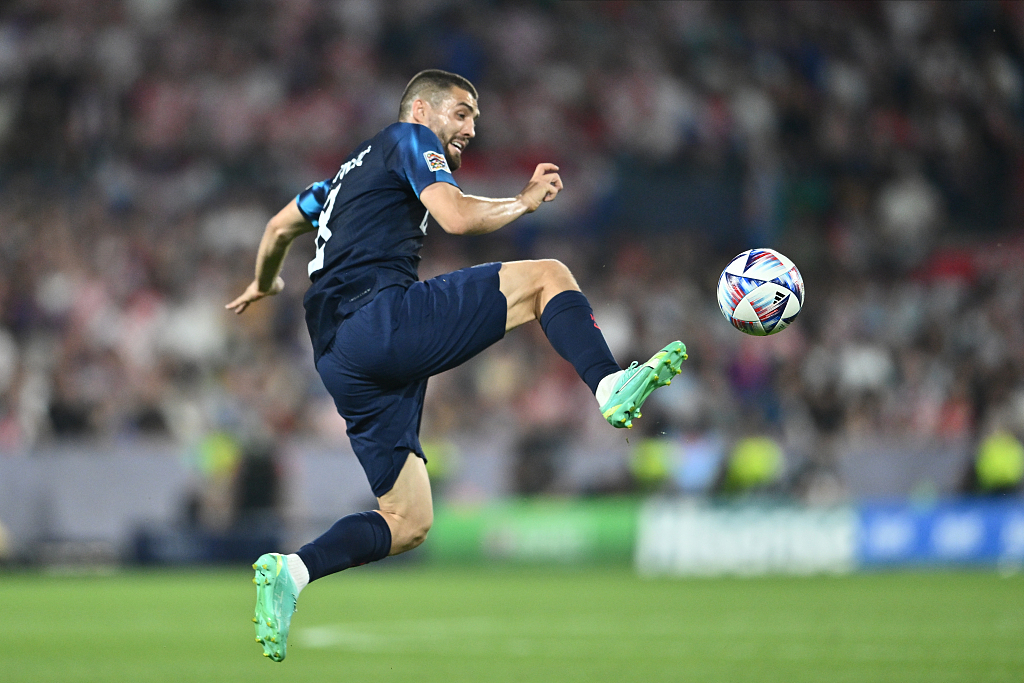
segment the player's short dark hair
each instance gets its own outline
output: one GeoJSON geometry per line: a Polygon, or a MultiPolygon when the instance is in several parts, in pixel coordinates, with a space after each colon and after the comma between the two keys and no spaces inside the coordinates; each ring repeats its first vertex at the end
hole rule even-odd
{"type": "Polygon", "coordinates": [[[460,88],[470,93],[474,98],[478,98],[477,90],[469,80],[459,75],[438,69],[429,69],[420,72],[413,77],[407,85],[400,102],[399,115],[399,121],[411,115],[411,107],[414,100],[423,99],[429,102],[433,106],[439,106],[444,96],[454,87],[460,88]]]}

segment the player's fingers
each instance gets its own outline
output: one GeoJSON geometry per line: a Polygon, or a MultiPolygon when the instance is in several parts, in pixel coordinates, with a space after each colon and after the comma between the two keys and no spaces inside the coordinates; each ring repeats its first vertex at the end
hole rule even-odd
{"type": "Polygon", "coordinates": [[[544,180],[560,190],[563,189],[563,184],[561,180],[560,175],[556,173],[551,173],[544,176],[544,180]]]}
{"type": "Polygon", "coordinates": [[[561,180],[558,174],[553,173],[544,176],[543,180],[547,187],[547,192],[543,200],[546,202],[552,201],[563,187],[561,180]]]}
{"type": "Polygon", "coordinates": [[[538,178],[549,173],[556,172],[560,169],[558,166],[554,164],[545,162],[545,163],[538,164],[533,177],[538,178]]]}
{"type": "Polygon", "coordinates": [[[251,287],[244,292],[244,293],[225,306],[229,309],[232,310],[236,313],[241,313],[248,305],[262,296],[260,293],[252,291],[251,287]]]}

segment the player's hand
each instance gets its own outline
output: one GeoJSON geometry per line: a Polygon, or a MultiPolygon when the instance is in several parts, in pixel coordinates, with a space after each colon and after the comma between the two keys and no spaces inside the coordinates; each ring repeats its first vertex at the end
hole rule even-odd
{"type": "Polygon", "coordinates": [[[542,202],[551,202],[564,187],[558,173],[559,167],[550,163],[541,163],[537,167],[531,179],[519,196],[528,208],[527,212],[531,212],[537,209],[542,202]]]}
{"type": "Polygon", "coordinates": [[[225,306],[225,308],[233,311],[237,314],[241,313],[253,302],[268,296],[274,295],[280,292],[284,287],[284,280],[278,275],[274,281],[269,291],[260,291],[258,281],[254,280],[247,288],[244,293],[225,306]]]}

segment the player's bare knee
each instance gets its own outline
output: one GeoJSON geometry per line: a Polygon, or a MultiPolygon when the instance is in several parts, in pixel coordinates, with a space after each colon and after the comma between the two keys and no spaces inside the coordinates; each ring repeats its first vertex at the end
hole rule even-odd
{"type": "Polygon", "coordinates": [[[570,290],[578,290],[579,287],[569,268],[560,261],[553,259],[549,259],[541,261],[544,265],[544,289],[553,294],[563,291],[570,290]]]}
{"type": "Polygon", "coordinates": [[[553,259],[546,259],[538,262],[542,267],[542,272],[535,302],[536,310],[536,316],[539,320],[541,313],[546,306],[548,301],[559,293],[570,290],[579,291],[579,287],[569,268],[560,261],[553,259]]]}
{"type": "Polygon", "coordinates": [[[427,537],[431,526],[430,522],[421,522],[413,528],[412,533],[409,539],[409,549],[415,548],[423,543],[427,537]]]}
{"type": "Polygon", "coordinates": [[[432,512],[427,515],[413,516],[401,518],[397,528],[393,531],[392,554],[396,554],[408,551],[422,544],[426,539],[432,524],[433,518],[432,512]]]}
{"type": "Polygon", "coordinates": [[[414,533],[415,545],[421,544],[426,538],[433,524],[433,512],[431,508],[421,512],[414,523],[414,533]]]}
{"type": "Polygon", "coordinates": [[[554,282],[563,280],[567,277],[571,277],[571,274],[567,266],[557,259],[542,259],[537,261],[542,271],[544,280],[548,282],[554,282]]]}

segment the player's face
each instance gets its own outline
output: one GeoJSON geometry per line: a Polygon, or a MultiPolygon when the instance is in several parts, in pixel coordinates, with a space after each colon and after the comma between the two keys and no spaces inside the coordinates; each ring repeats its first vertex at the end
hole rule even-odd
{"type": "Polygon", "coordinates": [[[462,154],[475,134],[475,121],[479,113],[476,99],[467,91],[454,86],[437,107],[431,107],[428,119],[428,125],[442,142],[448,164],[453,171],[460,167],[462,154]]]}

